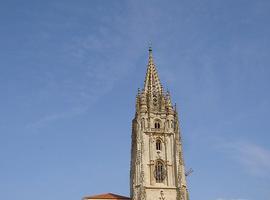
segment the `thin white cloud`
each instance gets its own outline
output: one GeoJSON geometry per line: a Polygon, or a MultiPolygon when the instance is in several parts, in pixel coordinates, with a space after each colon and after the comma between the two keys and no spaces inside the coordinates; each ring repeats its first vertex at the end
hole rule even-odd
{"type": "Polygon", "coordinates": [[[36,121],[31,123],[26,126],[27,128],[36,129],[40,128],[46,125],[51,122],[62,119],[67,118],[69,118],[75,116],[84,112],[87,111],[88,107],[79,107],[63,112],[50,114],[36,121]]]}
{"type": "Polygon", "coordinates": [[[262,146],[250,142],[246,142],[240,141],[242,142],[235,142],[227,143],[223,145],[225,150],[233,159],[241,164],[245,169],[245,170],[254,175],[265,176],[269,176],[270,174],[270,150],[262,146]]]}
{"type": "MultiPolygon", "coordinates": [[[[65,76],[57,71],[52,71],[49,66],[48,71],[41,74],[44,81],[44,87],[39,89],[39,95],[41,100],[43,96],[52,101],[56,98],[61,102],[70,105],[65,108],[61,108],[50,113],[44,113],[43,117],[29,123],[27,127],[35,128],[44,126],[54,121],[77,115],[83,112],[80,108],[84,106],[84,110],[91,106],[104,95],[113,89],[116,82],[135,67],[138,60],[142,54],[146,54],[147,50],[147,42],[156,40],[160,36],[156,32],[160,21],[165,19],[164,15],[159,12],[161,8],[154,5],[150,7],[146,8],[145,3],[135,4],[131,2],[126,5],[130,11],[128,14],[116,14],[112,13],[110,17],[104,15],[99,17],[94,29],[96,31],[82,32],[79,34],[75,34],[67,41],[63,44],[58,46],[57,52],[60,52],[58,60],[62,58],[65,66],[65,76]],[[73,76],[73,72],[76,72],[76,76],[73,76]],[[49,74],[49,77],[45,76],[44,74],[49,74]],[[145,47],[145,51],[140,51],[145,47]],[[139,9],[140,15],[137,14],[139,9]]],[[[46,35],[45,39],[53,36],[50,29],[42,30],[42,35],[46,35]]],[[[44,20],[44,26],[48,27],[58,26],[58,22],[50,23],[44,20]]],[[[64,26],[77,27],[77,21],[71,20],[64,26]]],[[[87,10],[68,5],[65,5],[67,9],[78,9],[82,12],[89,12],[87,10]]],[[[51,4],[54,10],[62,9],[62,4],[51,4]]],[[[172,80],[172,72],[167,72],[168,79],[172,80]]],[[[165,43],[162,39],[158,43],[165,43]]],[[[53,14],[62,12],[53,12],[53,14]]]]}
{"type": "Polygon", "coordinates": [[[126,30],[131,28],[131,26],[127,26],[128,19],[125,19],[118,16],[111,18],[101,19],[102,23],[97,26],[98,31],[89,33],[85,35],[74,35],[74,37],[70,39],[68,43],[60,47],[60,52],[63,52],[64,58],[69,60],[71,64],[68,63],[68,67],[65,68],[65,73],[70,74],[70,76],[63,76],[62,74],[51,71],[50,67],[47,72],[42,74],[46,86],[39,91],[39,95],[52,99],[54,97],[69,105],[66,109],[60,109],[54,112],[44,114],[44,116],[34,121],[30,122],[27,126],[29,128],[39,128],[45,126],[50,123],[57,120],[72,117],[84,112],[89,108],[104,95],[113,89],[115,83],[125,75],[134,66],[135,60],[141,55],[134,54],[140,46],[132,31],[126,31],[129,33],[124,36],[121,35],[123,26],[123,23],[126,30]],[[110,26],[113,26],[115,31],[111,32],[110,26]],[[76,77],[72,76],[72,72],[76,72],[76,77]],[[119,49],[124,49],[120,53],[119,49]],[[48,74],[49,75],[45,77],[44,74],[48,74]]]}

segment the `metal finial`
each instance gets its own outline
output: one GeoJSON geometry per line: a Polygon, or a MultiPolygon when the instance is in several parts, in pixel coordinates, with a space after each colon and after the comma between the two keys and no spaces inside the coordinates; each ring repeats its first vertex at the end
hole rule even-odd
{"type": "Polygon", "coordinates": [[[149,52],[152,52],[152,44],[153,43],[149,42],[149,52]]]}

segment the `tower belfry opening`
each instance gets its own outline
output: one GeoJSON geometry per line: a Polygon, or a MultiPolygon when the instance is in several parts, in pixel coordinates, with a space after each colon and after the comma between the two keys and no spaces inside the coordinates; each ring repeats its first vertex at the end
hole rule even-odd
{"type": "Polygon", "coordinates": [[[138,91],[136,98],[136,109],[135,116],[132,122],[132,143],[131,158],[130,181],[130,194],[132,200],[155,200],[159,199],[174,200],[189,200],[186,181],[185,170],[179,122],[176,106],[172,106],[169,91],[165,94],[159,78],[155,63],[154,62],[152,48],[149,48],[149,55],[147,69],[143,89],[138,91]]]}

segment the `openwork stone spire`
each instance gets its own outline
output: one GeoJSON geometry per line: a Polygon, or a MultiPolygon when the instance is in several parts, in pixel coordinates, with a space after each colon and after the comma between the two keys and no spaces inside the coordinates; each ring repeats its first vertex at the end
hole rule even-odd
{"type": "Polygon", "coordinates": [[[152,49],[153,48],[149,47],[149,57],[147,71],[144,84],[144,92],[149,94],[162,94],[162,86],[160,82],[156,68],[153,60],[152,49]]]}

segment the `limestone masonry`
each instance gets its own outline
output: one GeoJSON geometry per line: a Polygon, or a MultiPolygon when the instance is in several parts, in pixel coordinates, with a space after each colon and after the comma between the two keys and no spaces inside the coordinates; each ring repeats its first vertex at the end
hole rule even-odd
{"type": "Polygon", "coordinates": [[[170,94],[168,92],[164,93],[153,59],[152,50],[150,47],[149,54],[148,66],[143,90],[138,92],[136,99],[136,110],[135,117],[132,122],[132,145],[131,158],[130,181],[130,194],[132,200],[189,200],[186,181],[182,147],[178,116],[176,106],[172,106],[170,94]]]}
{"type": "Polygon", "coordinates": [[[131,164],[130,171],[130,198],[110,193],[85,197],[84,200],[91,200],[104,199],[102,200],[117,199],[146,200],[189,200],[186,180],[184,163],[178,114],[176,107],[172,105],[169,92],[164,93],[153,59],[152,50],[150,47],[149,52],[149,58],[143,91],[139,90],[136,99],[136,108],[135,117],[132,122],[131,164]]]}

